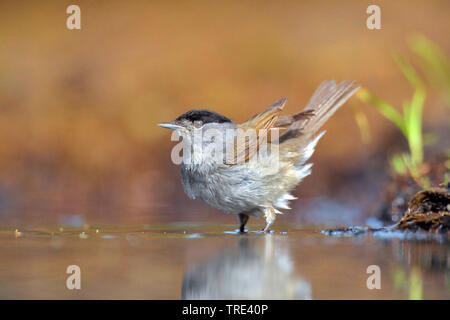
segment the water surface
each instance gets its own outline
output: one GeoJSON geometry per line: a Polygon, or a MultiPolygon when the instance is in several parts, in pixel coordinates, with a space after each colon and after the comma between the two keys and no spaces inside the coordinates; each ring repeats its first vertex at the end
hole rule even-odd
{"type": "Polygon", "coordinates": [[[277,226],[276,232],[268,235],[256,232],[241,235],[233,231],[234,226],[214,226],[177,223],[168,225],[113,227],[93,227],[77,229],[10,229],[0,231],[0,299],[178,299],[182,298],[219,299],[444,299],[450,299],[450,254],[448,242],[434,239],[374,236],[352,237],[332,237],[320,233],[320,228],[314,227],[277,226]],[[66,270],[69,265],[78,265],[81,270],[81,290],[68,290],[66,286],[66,270]],[[379,266],[381,273],[381,289],[368,290],[366,282],[369,275],[366,268],[372,265],[379,266]]]}

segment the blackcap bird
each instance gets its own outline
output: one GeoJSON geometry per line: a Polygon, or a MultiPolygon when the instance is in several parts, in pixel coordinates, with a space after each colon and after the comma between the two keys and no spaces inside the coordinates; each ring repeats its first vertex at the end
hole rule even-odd
{"type": "Polygon", "coordinates": [[[192,199],[200,199],[209,205],[227,213],[237,214],[240,224],[240,232],[245,232],[245,226],[250,216],[264,215],[266,222],[264,232],[268,232],[277,215],[283,213],[278,209],[289,209],[288,201],[296,199],[290,193],[300,181],[311,173],[311,164],[305,164],[313,153],[316,144],[326,131],[318,132],[323,125],[351,96],[360,87],[351,81],[344,81],[338,85],[333,79],[320,84],[303,111],[292,115],[280,115],[287,100],[283,99],[243,123],[237,124],[228,118],[209,110],[191,110],[181,115],[171,122],[157,124],[176,131],[182,139],[183,153],[181,164],[182,184],[187,195],[192,199]]]}

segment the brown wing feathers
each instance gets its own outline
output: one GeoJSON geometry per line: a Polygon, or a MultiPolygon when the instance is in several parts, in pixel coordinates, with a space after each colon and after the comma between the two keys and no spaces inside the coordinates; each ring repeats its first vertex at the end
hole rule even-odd
{"type": "MultiPolygon", "coordinates": [[[[300,135],[313,136],[320,128],[334,113],[338,108],[344,104],[359,87],[359,85],[355,86],[353,81],[344,81],[338,85],[335,80],[328,80],[320,84],[306,106],[303,111],[292,115],[279,115],[286,104],[286,98],[278,101],[262,112],[243,123],[236,126],[244,132],[249,129],[255,130],[257,136],[246,136],[245,143],[238,143],[238,137],[235,138],[234,149],[235,151],[233,157],[227,159],[226,163],[231,164],[235,164],[249,159],[255,154],[259,147],[265,140],[259,138],[259,134],[260,130],[269,130],[273,128],[288,129],[280,137],[280,143],[300,135]]],[[[301,144],[304,139],[297,141],[301,144]]]]}
{"type": "Polygon", "coordinates": [[[246,161],[254,155],[258,150],[259,146],[263,144],[266,140],[266,136],[262,131],[267,131],[271,129],[277,121],[280,114],[285,105],[287,99],[283,98],[272,105],[270,107],[254,116],[246,122],[237,125],[237,132],[234,143],[234,153],[229,155],[227,153],[226,163],[231,165],[246,161]]]}
{"type": "Polygon", "coordinates": [[[279,128],[286,128],[290,126],[293,123],[300,120],[305,120],[310,118],[314,116],[314,110],[307,110],[305,111],[299,112],[295,114],[291,115],[279,115],[278,119],[274,125],[274,127],[279,128]]]}
{"type": "Polygon", "coordinates": [[[236,126],[241,129],[254,129],[258,130],[263,129],[270,129],[277,121],[279,116],[285,105],[287,99],[283,98],[275,103],[265,110],[257,114],[247,121],[243,123],[236,126]]]}

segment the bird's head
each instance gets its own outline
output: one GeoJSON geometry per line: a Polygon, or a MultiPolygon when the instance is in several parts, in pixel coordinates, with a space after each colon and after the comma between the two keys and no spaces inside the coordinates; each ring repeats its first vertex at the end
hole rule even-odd
{"type": "Polygon", "coordinates": [[[226,148],[226,140],[227,130],[232,129],[234,133],[235,125],[233,121],[215,112],[207,110],[203,110],[193,109],[181,115],[171,122],[159,123],[158,126],[174,130],[183,141],[183,150],[189,150],[189,152],[183,152],[183,162],[197,163],[210,164],[222,164],[224,161],[223,155],[226,148]]]}
{"type": "Polygon", "coordinates": [[[195,131],[196,130],[207,128],[212,128],[224,126],[233,125],[234,124],[232,120],[215,112],[203,109],[193,109],[177,117],[174,121],[168,122],[159,123],[158,126],[169,129],[176,130],[178,134],[182,137],[195,131]]]}

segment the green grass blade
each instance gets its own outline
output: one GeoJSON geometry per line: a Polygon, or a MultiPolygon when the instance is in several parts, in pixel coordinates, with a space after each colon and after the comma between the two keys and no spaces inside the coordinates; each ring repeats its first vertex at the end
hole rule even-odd
{"type": "Polygon", "coordinates": [[[394,56],[394,57],[397,64],[414,89],[414,93],[410,103],[404,104],[404,117],[405,129],[411,155],[411,165],[414,167],[418,166],[423,160],[422,120],[422,113],[426,95],[425,87],[420,77],[413,67],[405,58],[398,54],[394,56]]]}
{"type": "Polygon", "coordinates": [[[422,130],[422,113],[426,95],[424,90],[416,90],[413,96],[413,98],[410,104],[410,109],[408,125],[408,141],[410,149],[411,155],[411,159],[414,166],[419,165],[423,160],[423,139],[422,130]]]}
{"type": "Polygon", "coordinates": [[[393,107],[388,103],[380,98],[372,94],[365,88],[360,88],[357,93],[357,97],[362,101],[366,103],[370,104],[376,107],[380,112],[383,115],[397,126],[397,127],[406,137],[407,135],[405,126],[403,118],[401,114],[393,107]]]}
{"type": "Polygon", "coordinates": [[[420,77],[417,73],[413,67],[403,56],[399,54],[395,54],[394,59],[400,69],[404,75],[410,83],[415,89],[423,89],[424,85],[420,77]]]}
{"type": "Polygon", "coordinates": [[[407,170],[407,167],[401,155],[397,154],[396,154],[392,156],[391,160],[391,164],[397,174],[405,174],[407,170]]]}
{"type": "Polygon", "coordinates": [[[412,36],[408,39],[409,45],[412,51],[416,53],[420,58],[420,66],[428,80],[437,90],[450,107],[450,60],[444,52],[432,41],[423,35],[417,34],[412,36]]]}

